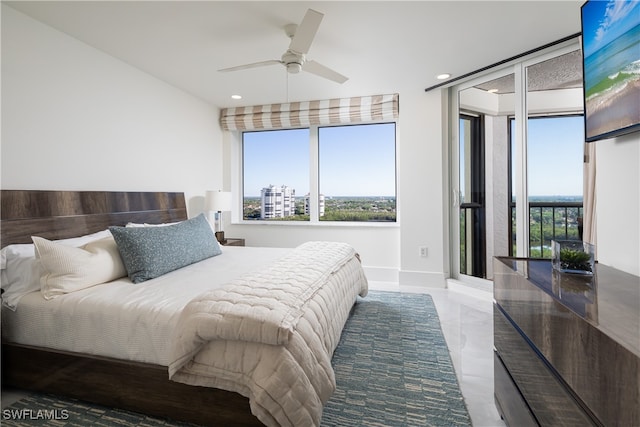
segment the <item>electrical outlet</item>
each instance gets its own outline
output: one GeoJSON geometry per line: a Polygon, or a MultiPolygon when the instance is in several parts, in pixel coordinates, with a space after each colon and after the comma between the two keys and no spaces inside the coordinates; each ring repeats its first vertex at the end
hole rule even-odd
{"type": "Polygon", "coordinates": [[[420,246],[419,249],[419,256],[422,257],[427,257],[428,251],[426,246],[420,246]]]}

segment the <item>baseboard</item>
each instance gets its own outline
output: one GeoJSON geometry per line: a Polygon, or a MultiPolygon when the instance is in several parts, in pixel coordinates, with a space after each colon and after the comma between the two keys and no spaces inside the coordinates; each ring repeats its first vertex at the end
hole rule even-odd
{"type": "Polygon", "coordinates": [[[372,281],[383,282],[393,282],[397,283],[399,280],[399,276],[398,269],[394,268],[386,267],[373,267],[363,266],[366,275],[368,280],[372,281]]]}
{"type": "Polygon", "coordinates": [[[418,287],[423,288],[446,288],[446,281],[442,272],[405,271],[399,271],[399,285],[402,286],[418,287]]]}

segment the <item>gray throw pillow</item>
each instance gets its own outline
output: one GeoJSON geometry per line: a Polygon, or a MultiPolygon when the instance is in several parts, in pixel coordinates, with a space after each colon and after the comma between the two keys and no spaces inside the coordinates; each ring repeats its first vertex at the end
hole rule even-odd
{"type": "Polygon", "coordinates": [[[200,215],[176,224],[160,227],[123,227],[113,226],[109,228],[115,240],[128,275],[133,283],[139,283],[222,253],[221,249],[209,224],[204,215],[200,215]]]}

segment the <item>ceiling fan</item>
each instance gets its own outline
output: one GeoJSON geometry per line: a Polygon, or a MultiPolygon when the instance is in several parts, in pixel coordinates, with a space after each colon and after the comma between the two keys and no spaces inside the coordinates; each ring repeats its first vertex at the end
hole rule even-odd
{"type": "Polygon", "coordinates": [[[281,64],[285,66],[288,73],[298,73],[302,71],[308,72],[341,84],[348,80],[347,77],[313,60],[307,60],[306,55],[308,52],[324,15],[312,9],[308,9],[300,25],[292,24],[285,26],[285,33],[292,39],[287,50],[282,56],[280,60],[275,59],[257,62],[218,70],[218,71],[225,72],[241,70],[277,64],[281,64]]]}

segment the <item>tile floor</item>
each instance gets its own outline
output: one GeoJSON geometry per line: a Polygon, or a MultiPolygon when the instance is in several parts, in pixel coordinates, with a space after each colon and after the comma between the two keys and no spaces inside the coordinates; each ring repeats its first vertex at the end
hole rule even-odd
{"type": "MultiPolygon", "coordinates": [[[[407,287],[400,289],[397,283],[370,282],[370,288],[380,290],[429,293],[433,297],[458,378],[474,427],[505,427],[495,408],[493,394],[493,343],[492,298],[489,292],[476,292],[472,295],[457,290],[407,287]]],[[[2,409],[26,395],[22,391],[3,388],[0,401],[2,409]]]]}

